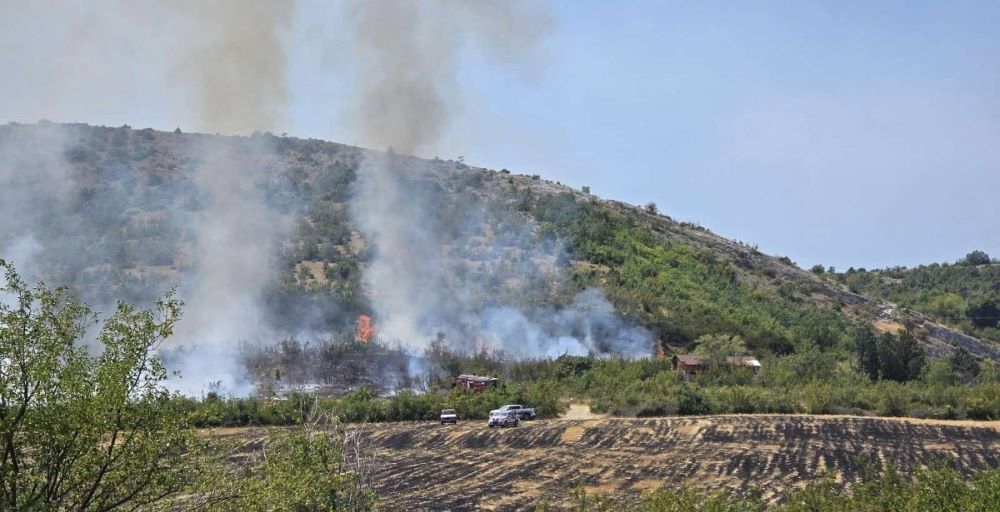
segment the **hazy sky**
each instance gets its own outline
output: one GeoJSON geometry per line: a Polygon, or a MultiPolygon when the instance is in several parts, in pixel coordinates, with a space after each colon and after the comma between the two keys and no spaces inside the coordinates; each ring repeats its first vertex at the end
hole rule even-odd
{"type": "MultiPolygon", "coordinates": [[[[757,244],[766,252],[789,256],[801,265],[880,266],[955,260],[975,248],[1000,256],[1000,2],[852,2],[613,2],[576,0],[548,3],[549,33],[527,61],[505,66],[503,55],[487,55],[473,43],[460,49],[461,61],[449,98],[454,116],[446,137],[429,156],[464,157],[468,163],[541,175],[575,186],[589,185],[599,195],[638,204],[654,201],[673,218],[694,221],[725,236],[757,244]]],[[[185,0],[143,3],[107,1],[23,2],[0,0],[0,119],[30,122],[42,119],[165,129],[203,129],[185,73],[185,62],[217,34],[197,19],[200,3],[185,0]]],[[[261,127],[300,136],[364,144],[349,122],[358,72],[344,6],[338,2],[300,0],[288,25],[279,27],[287,58],[279,126],[261,127]]],[[[519,38],[518,26],[507,37],[519,38]]]]}

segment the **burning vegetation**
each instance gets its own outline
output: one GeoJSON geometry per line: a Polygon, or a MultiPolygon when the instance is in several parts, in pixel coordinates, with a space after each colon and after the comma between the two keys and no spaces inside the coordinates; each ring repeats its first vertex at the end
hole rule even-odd
{"type": "Polygon", "coordinates": [[[356,341],[367,344],[371,339],[375,333],[374,326],[371,319],[368,315],[361,315],[357,318],[355,336],[356,341]]]}

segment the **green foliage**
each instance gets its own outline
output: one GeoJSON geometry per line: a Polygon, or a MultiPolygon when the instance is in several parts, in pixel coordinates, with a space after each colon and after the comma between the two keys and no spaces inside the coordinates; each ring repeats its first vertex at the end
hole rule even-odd
{"type": "Polygon", "coordinates": [[[695,415],[710,413],[711,408],[708,401],[700,390],[692,386],[686,385],[680,388],[677,392],[677,413],[684,415],[695,415]]]}
{"type": "Polygon", "coordinates": [[[953,352],[949,359],[950,368],[958,377],[962,382],[968,384],[974,382],[980,374],[980,362],[967,350],[963,348],[959,348],[953,352]]]}
{"type": "Polygon", "coordinates": [[[712,359],[722,363],[726,357],[746,355],[748,351],[741,337],[737,335],[726,335],[720,334],[712,335],[706,334],[698,338],[695,342],[694,354],[707,356],[712,359]]]}
{"type": "Polygon", "coordinates": [[[970,266],[983,265],[991,263],[991,259],[987,253],[981,250],[974,250],[965,256],[958,264],[970,266]]]}
{"type": "Polygon", "coordinates": [[[902,382],[918,379],[921,375],[926,363],[926,356],[923,348],[913,334],[908,330],[901,330],[897,336],[890,333],[884,333],[878,337],[877,345],[878,349],[879,370],[880,378],[902,382]]]}
{"type": "Polygon", "coordinates": [[[968,315],[974,326],[982,328],[995,328],[1000,326],[1000,294],[992,293],[977,300],[970,305],[968,311],[968,315]]]}
{"type": "Polygon", "coordinates": [[[345,442],[346,433],[338,424],[326,425],[322,430],[307,423],[291,429],[270,429],[262,449],[264,456],[244,473],[238,468],[230,468],[206,481],[204,494],[211,498],[220,497],[218,502],[209,501],[203,508],[210,511],[237,512],[306,511],[310,512],[359,511],[375,510],[375,493],[359,478],[368,467],[345,467],[345,460],[353,460],[345,456],[344,447],[351,448],[351,443],[345,442]]]}
{"type": "Polygon", "coordinates": [[[926,366],[926,355],[922,346],[911,331],[903,329],[896,335],[884,333],[876,337],[870,326],[860,325],[855,328],[853,336],[853,346],[858,367],[867,375],[870,380],[885,379],[903,382],[920,378],[926,366]]]}
{"type": "Polygon", "coordinates": [[[234,405],[212,396],[200,402],[169,395],[162,383],[168,376],[155,351],[161,342],[171,335],[182,305],[169,294],[148,311],[120,302],[113,314],[102,322],[95,339],[101,350],[95,356],[78,341],[96,320],[88,307],[70,298],[63,289],[51,290],[42,285],[29,289],[10,265],[0,260],[3,277],[0,299],[0,509],[7,511],[117,510],[302,511],[372,510],[375,498],[359,476],[364,456],[344,457],[345,436],[335,423],[321,433],[311,426],[316,416],[315,401],[300,395],[287,400],[280,414],[271,412],[270,423],[299,423],[299,429],[271,431],[261,461],[248,467],[233,466],[223,446],[207,446],[193,433],[192,421],[224,417],[228,405],[242,423],[265,415],[267,409],[251,400],[237,400],[234,405]]]}
{"type": "Polygon", "coordinates": [[[954,325],[960,323],[965,315],[968,305],[962,297],[953,293],[942,293],[932,296],[927,300],[925,308],[926,312],[936,318],[939,318],[948,324],[954,325]]]}
{"type": "Polygon", "coordinates": [[[454,408],[462,421],[487,419],[489,411],[509,403],[519,403],[535,408],[538,418],[551,418],[565,411],[566,405],[557,386],[551,381],[542,380],[537,382],[527,382],[479,392],[455,389],[450,391],[436,390],[419,394],[408,391],[399,392],[390,397],[380,397],[368,388],[361,388],[339,398],[319,398],[301,394],[293,394],[284,399],[234,398],[213,398],[198,400],[182,397],[174,397],[171,402],[174,408],[187,414],[193,424],[198,427],[261,426],[302,425],[313,412],[334,421],[355,422],[415,421],[436,420],[443,408],[454,408]]]}
{"type": "Polygon", "coordinates": [[[735,268],[709,251],[684,244],[668,242],[638,220],[596,203],[580,201],[569,193],[535,198],[527,205],[543,228],[552,230],[563,240],[574,259],[589,262],[594,270],[576,274],[574,278],[580,285],[599,284],[618,309],[654,331],[659,339],[669,345],[688,345],[703,334],[729,333],[741,336],[749,348],[757,352],[790,353],[798,346],[810,343],[832,346],[838,343],[847,326],[841,315],[795,301],[796,286],[790,281],[787,295],[781,296],[773,291],[749,286],[739,281],[735,268]]]}
{"type": "Polygon", "coordinates": [[[850,269],[844,273],[835,275],[837,279],[853,291],[893,302],[921,312],[937,321],[984,339],[1000,342],[1000,330],[996,327],[1000,318],[1000,296],[996,295],[1000,287],[1000,265],[973,255],[974,265],[965,264],[965,260],[957,264],[931,264],[910,269],[896,268],[869,271],[850,269]]]}
{"type": "Polygon", "coordinates": [[[139,310],[122,302],[102,326],[97,336],[102,352],[94,356],[77,342],[95,319],[87,307],[69,298],[63,290],[50,290],[41,285],[29,289],[10,266],[0,260],[5,280],[0,292],[0,317],[0,508],[11,511],[60,510],[107,510],[151,505],[183,491],[195,469],[185,453],[192,442],[192,433],[183,417],[163,406],[168,395],[162,384],[167,374],[153,350],[170,333],[180,313],[180,303],[168,295],[151,310],[139,310]]]}

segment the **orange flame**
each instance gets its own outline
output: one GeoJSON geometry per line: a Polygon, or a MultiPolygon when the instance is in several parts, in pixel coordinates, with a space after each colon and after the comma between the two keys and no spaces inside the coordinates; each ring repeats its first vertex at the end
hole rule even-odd
{"type": "Polygon", "coordinates": [[[370,317],[366,315],[361,315],[357,318],[356,327],[356,340],[363,343],[368,343],[374,332],[374,327],[370,317]]]}

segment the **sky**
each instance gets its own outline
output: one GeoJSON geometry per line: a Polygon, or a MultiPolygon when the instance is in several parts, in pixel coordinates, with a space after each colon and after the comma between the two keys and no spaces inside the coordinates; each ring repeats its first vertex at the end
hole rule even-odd
{"type": "MultiPolygon", "coordinates": [[[[797,261],[800,266],[875,267],[954,261],[977,248],[1000,258],[1000,30],[1000,3],[993,1],[668,2],[575,0],[534,4],[547,29],[538,46],[516,63],[476,45],[475,39],[455,38],[460,59],[447,89],[450,117],[444,136],[420,156],[463,157],[469,164],[541,176],[636,205],[654,201],[663,213],[797,261]]],[[[116,0],[19,2],[0,0],[0,122],[50,120],[143,128],[217,131],[204,123],[182,69],[198,41],[218,35],[197,23],[199,4],[190,0],[151,2],[152,9],[116,0]]],[[[342,1],[299,0],[279,34],[285,55],[280,112],[272,126],[244,128],[365,145],[350,117],[357,105],[359,68],[351,39],[353,19],[342,1]]],[[[506,37],[522,36],[515,25],[506,37]]]]}

